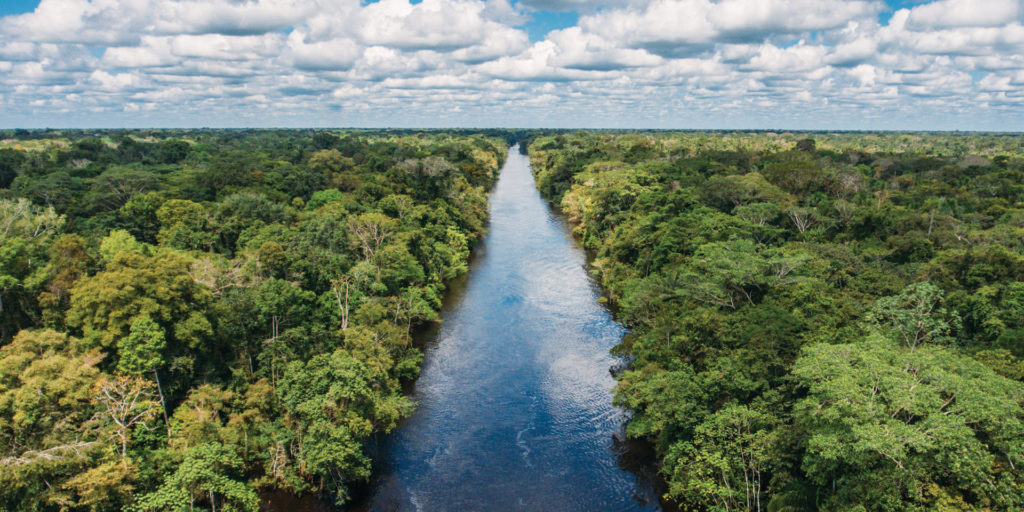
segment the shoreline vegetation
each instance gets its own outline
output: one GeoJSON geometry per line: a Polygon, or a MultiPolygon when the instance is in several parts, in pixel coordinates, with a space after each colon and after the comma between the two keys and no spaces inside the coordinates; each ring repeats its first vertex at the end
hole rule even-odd
{"type": "Polygon", "coordinates": [[[620,320],[632,331],[614,351],[632,363],[616,375],[615,402],[633,413],[626,435],[654,443],[672,502],[697,510],[1013,510],[1024,508],[1024,308],[1024,136],[1011,134],[683,132],[618,133],[585,131],[532,138],[527,146],[541,193],[567,215],[584,247],[595,255],[591,268],[620,320]]]}
{"type": "Polygon", "coordinates": [[[487,229],[487,194],[508,151],[505,139],[479,133],[202,130],[89,131],[15,133],[0,144],[0,445],[0,508],[13,511],[78,510],[258,510],[258,489],[327,496],[339,505],[347,500],[351,486],[368,478],[371,464],[362,444],[372,433],[389,431],[415,407],[400,386],[417,375],[421,358],[410,337],[416,326],[436,320],[446,282],[465,272],[471,248],[487,229]]]}

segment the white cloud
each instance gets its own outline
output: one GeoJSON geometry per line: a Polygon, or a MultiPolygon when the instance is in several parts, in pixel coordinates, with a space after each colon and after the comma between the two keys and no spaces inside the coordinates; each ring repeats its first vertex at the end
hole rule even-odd
{"type": "Polygon", "coordinates": [[[557,50],[548,58],[548,63],[557,67],[582,70],[599,71],[617,70],[634,67],[650,67],[661,63],[665,60],[642,49],[621,48],[593,34],[584,33],[578,26],[566,29],[555,31],[548,35],[548,39],[555,44],[557,50]]]}
{"type": "Polygon", "coordinates": [[[107,92],[114,92],[128,90],[135,90],[143,87],[143,80],[139,75],[132,73],[127,73],[111,74],[97,69],[90,74],[89,79],[97,86],[99,90],[107,92]]]}
{"type": "Polygon", "coordinates": [[[901,42],[916,52],[930,54],[989,55],[996,53],[1004,53],[998,50],[1007,50],[1019,52],[1024,51],[1024,26],[1017,23],[1013,23],[1000,27],[966,27],[923,32],[913,31],[904,32],[901,42]]]}
{"type": "Polygon", "coordinates": [[[849,21],[863,17],[874,15],[884,7],[880,2],[857,0],[723,0],[710,8],[708,20],[726,37],[750,37],[759,38],[768,33],[799,33],[838,28],[846,25],[849,21]]]}
{"type": "Polygon", "coordinates": [[[162,66],[166,66],[178,63],[180,59],[172,54],[169,40],[165,37],[157,37],[147,36],[142,38],[140,46],[124,47],[109,47],[105,49],[102,58],[102,65],[113,68],[138,68],[162,66]]]}
{"type": "Polygon", "coordinates": [[[19,41],[14,41],[6,43],[0,44],[0,59],[16,61],[23,61],[32,60],[37,57],[37,45],[31,42],[19,41]]]}
{"type": "Polygon", "coordinates": [[[367,44],[406,49],[454,49],[470,47],[482,43],[493,33],[515,30],[484,17],[485,3],[474,0],[425,0],[417,4],[411,4],[406,0],[383,0],[365,7],[361,12],[358,33],[362,41],[367,44]]]}
{"type": "Polygon", "coordinates": [[[518,30],[499,30],[488,34],[484,40],[475,45],[455,50],[451,55],[457,60],[469,63],[480,63],[506,55],[519,53],[529,47],[529,39],[525,32],[518,30]]]}
{"type": "Polygon", "coordinates": [[[493,77],[506,80],[521,81],[561,81],[595,79],[598,72],[593,70],[576,69],[555,65],[561,57],[562,51],[556,42],[547,40],[536,43],[520,55],[503,57],[499,59],[481,64],[479,68],[482,72],[493,77]]]}
{"type": "Polygon", "coordinates": [[[909,27],[924,30],[936,28],[971,27],[996,27],[1001,26],[1012,20],[1019,20],[1024,12],[1024,8],[1021,4],[1021,0],[942,0],[914,7],[910,12],[907,22],[909,27]]]}
{"type": "Polygon", "coordinates": [[[332,124],[489,124],[610,126],[636,124],[662,126],[683,121],[714,127],[795,124],[865,128],[864,123],[898,123],[941,114],[951,123],[971,121],[948,114],[978,112],[977,122],[1024,130],[1024,0],[934,0],[896,11],[887,23],[878,19],[886,5],[876,0],[463,0],[384,0],[367,4],[359,0],[43,0],[33,13],[0,18],[0,94],[5,122],[58,124],[81,114],[86,119],[183,116],[172,124],[260,123],[309,124],[311,119],[331,120],[332,124]],[[539,9],[571,9],[581,14],[577,26],[558,29],[531,43],[526,28],[539,9]]]}
{"type": "Polygon", "coordinates": [[[874,15],[882,8],[878,2],[855,0],[730,0],[714,2],[710,0],[655,0],[646,6],[604,11],[580,19],[580,26],[588,31],[625,44],[649,47],[667,55],[692,53],[716,42],[758,42],[771,35],[800,33],[838,28],[856,19],[874,15]]]}
{"type": "Polygon", "coordinates": [[[769,44],[763,45],[757,55],[751,58],[749,62],[745,67],[748,69],[764,71],[775,73],[800,73],[815,70],[822,67],[827,51],[824,47],[817,45],[805,45],[802,40],[799,44],[786,48],[780,48],[769,44]]]}
{"type": "Polygon", "coordinates": [[[67,42],[94,44],[130,44],[138,41],[139,21],[152,14],[149,0],[42,0],[34,12],[0,19],[0,33],[22,41],[67,42]]]}
{"type": "Polygon", "coordinates": [[[316,12],[317,3],[306,0],[241,0],[163,1],[153,0],[156,8],[156,19],[152,26],[156,33],[179,34],[257,35],[288,28],[316,12]]]}
{"type": "Polygon", "coordinates": [[[535,11],[574,11],[589,12],[608,7],[618,7],[630,5],[642,5],[649,0],[519,0],[518,4],[535,11]]]}
{"type": "Polygon", "coordinates": [[[854,65],[869,60],[878,53],[878,42],[870,37],[862,37],[851,41],[836,45],[825,61],[832,65],[854,65]]]}
{"type": "Polygon", "coordinates": [[[170,47],[173,54],[180,57],[189,57],[219,60],[251,60],[274,55],[278,52],[284,38],[279,34],[268,34],[257,36],[227,36],[220,34],[186,35],[174,36],[170,42],[170,47]]]}
{"type": "Polygon", "coordinates": [[[343,38],[320,41],[309,43],[305,42],[302,31],[296,31],[289,35],[285,54],[296,68],[309,71],[324,70],[346,70],[351,68],[362,53],[362,48],[352,40],[343,38]]]}

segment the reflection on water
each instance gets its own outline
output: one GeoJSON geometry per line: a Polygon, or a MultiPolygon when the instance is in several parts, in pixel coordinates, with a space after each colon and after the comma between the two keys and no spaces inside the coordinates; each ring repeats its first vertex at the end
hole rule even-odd
{"type": "Polygon", "coordinates": [[[612,438],[621,427],[623,414],[611,405],[610,390],[614,383],[608,369],[616,362],[607,352],[623,336],[623,330],[597,302],[599,294],[587,274],[585,255],[573,241],[563,220],[553,215],[536,190],[527,159],[513,147],[491,199],[491,231],[477,252],[464,287],[449,300],[435,340],[427,345],[422,372],[413,389],[418,411],[390,435],[380,437],[371,450],[379,465],[367,496],[356,509],[371,511],[487,511],[491,510],[576,511],[659,510],[650,475],[640,478],[642,464],[624,455],[625,449],[612,438]]]}

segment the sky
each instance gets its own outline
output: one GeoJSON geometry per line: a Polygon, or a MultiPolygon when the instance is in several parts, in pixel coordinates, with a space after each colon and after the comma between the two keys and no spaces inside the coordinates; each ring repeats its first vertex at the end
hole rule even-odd
{"type": "Polygon", "coordinates": [[[0,128],[84,127],[484,127],[1024,131],[1024,0],[310,0],[0,0],[0,128]]]}

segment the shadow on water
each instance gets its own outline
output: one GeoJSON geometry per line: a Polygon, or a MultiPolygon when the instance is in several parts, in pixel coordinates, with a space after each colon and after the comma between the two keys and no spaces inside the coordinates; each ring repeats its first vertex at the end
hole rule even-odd
{"type": "MultiPolygon", "coordinates": [[[[610,403],[614,380],[608,370],[619,361],[608,352],[626,333],[599,299],[599,291],[587,271],[587,259],[564,219],[553,211],[537,192],[527,158],[512,148],[490,200],[490,233],[475,249],[468,274],[450,283],[441,313],[442,323],[421,330],[415,338],[425,355],[420,377],[406,389],[417,402],[416,412],[389,435],[377,435],[366,444],[375,465],[370,483],[353,490],[352,512],[529,510],[534,511],[658,511],[663,489],[654,466],[655,456],[645,444],[620,440],[625,414],[610,403]]],[[[275,510],[330,511],[329,503],[312,498],[287,503],[269,494],[275,510]]]]}

